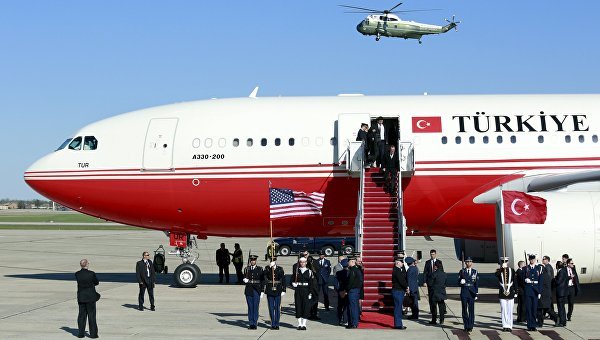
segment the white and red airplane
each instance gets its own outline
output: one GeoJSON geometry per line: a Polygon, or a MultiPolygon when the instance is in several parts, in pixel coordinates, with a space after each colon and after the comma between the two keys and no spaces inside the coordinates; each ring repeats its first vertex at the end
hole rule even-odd
{"type": "MultiPolygon", "coordinates": [[[[517,190],[543,197],[548,201],[548,217],[544,225],[507,225],[503,245],[508,253],[519,259],[524,251],[550,255],[554,259],[567,252],[576,259],[582,283],[600,281],[600,143],[600,95],[512,95],[382,96],[341,95],[335,97],[257,98],[216,99],[161,106],[118,115],[83,127],[55,151],[35,162],[24,174],[26,182],[41,195],[80,212],[111,221],[169,232],[173,235],[224,236],[269,236],[269,186],[326,194],[322,215],[273,221],[274,236],[318,236],[353,235],[360,182],[347,168],[346,158],[349,141],[354,141],[361,122],[369,123],[379,116],[384,116],[388,133],[398,140],[411,143],[414,148],[414,174],[402,179],[407,235],[436,235],[475,240],[469,247],[493,244],[500,238],[496,211],[501,189],[517,190]]],[[[457,242],[457,255],[466,244],[457,242]]]]}

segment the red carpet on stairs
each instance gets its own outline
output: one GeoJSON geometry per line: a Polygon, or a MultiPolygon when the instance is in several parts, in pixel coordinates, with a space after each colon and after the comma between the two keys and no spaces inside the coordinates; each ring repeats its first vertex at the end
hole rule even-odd
{"type": "Polygon", "coordinates": [[[359,329],[393,329],[394,325],[394,321],[393,314],[388,313],[376,312],[371,312],[363,311],[359,325],[359,329]]]}

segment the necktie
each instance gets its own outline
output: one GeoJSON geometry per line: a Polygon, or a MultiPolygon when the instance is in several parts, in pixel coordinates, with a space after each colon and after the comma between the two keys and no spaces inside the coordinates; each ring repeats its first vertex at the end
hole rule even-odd
{"type": "Polygon", "coordinates": [[[469,268],[467,271],[469,278],[471,275],[471,271],[469,268]]]}

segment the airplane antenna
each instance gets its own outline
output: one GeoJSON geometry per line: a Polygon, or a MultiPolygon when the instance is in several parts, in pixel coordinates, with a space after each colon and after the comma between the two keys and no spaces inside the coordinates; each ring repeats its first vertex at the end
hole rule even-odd
{"type": "Polygon", "coordinates": [[[256,86],[249,96],[249,98],[256,98],[257,96],[257,95],[259,88],[260,87],[256,86]]]}

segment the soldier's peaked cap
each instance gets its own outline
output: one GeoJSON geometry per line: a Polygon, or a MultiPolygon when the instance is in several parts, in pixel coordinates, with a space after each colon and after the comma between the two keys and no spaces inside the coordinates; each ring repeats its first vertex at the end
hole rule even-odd
{"type": "Polygon", "coordinates": [[[256,255],[250,255],[249,258],[251,260],[257,260],[258,258],[258,256],[256,255]]]}
{"type": "Polygon", "coordinates": [[[466,258],[465,261],[466,262],[473,262],[472,258],[470,256],[466,258]]]}
{"type": "Polygon", "coordinates": [[[528,258],[529,260],[536,259],[536,255],[534,254],[529,254],[528,258]]]}

